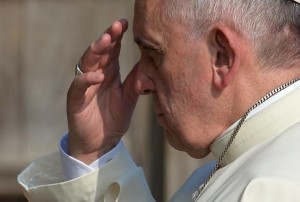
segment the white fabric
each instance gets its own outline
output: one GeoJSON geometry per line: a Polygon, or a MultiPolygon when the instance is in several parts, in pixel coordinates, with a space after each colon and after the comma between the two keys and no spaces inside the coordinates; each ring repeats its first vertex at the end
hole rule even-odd
{"type": "MultiPolygon", "coordinates": [[[[214,175],[198,201],[225,201],[232,202],[237,201],[248,202],[257,201],[259,202],[300,201],[300,176],[298,172],[300,165],[299,157],[300,155],[300,149],[298,145],[300,141],[300,107],[299,103],[300,97],[300,87],[296,89],[290,90],[276,102],[271,103],[268,107],[261,110],[256,115],[249,118],[243,125],[222,163],[223,167],[214,175]]],[[[171,201],[174,202],[186,201],[191,199],[191,191],[187,187],[195,187],[196,183],[202,184],[206,180],[200,176],[195,177],[192,175],[179,191],[175,194],[171,201]]],[[[211,149],[215,158],[218,159],[224,149],[233,130],[233,129],[227,131],[211,145],[211,149]]],[[[202,172],[199,168],[196,172],[202,172]]],[[[213,165],[209,166],[212,170],[213,165]]],[[[195,192],[198,189],[194,188],[195,192]]]]}
{"type": "Polygon", "coordinates": [[[116,156],[120,150],[124,148],[122,141],[119,142],[113,149],[102,156],[91,164],[90,165],[86,165],[86,164],[76,159],[69,155],[68,154],[68,134],[65,134],[61,140],[60,143],[59,147],[61,159],[61,161],[64,173],[65,179],[68,180],[74,179],[78,177],[82,176],[98,169],[102,167],[108,162],[116,156]]]}
{"type": "MultiPolygon", "coordinates": [[[[217,171],[197,202],[233,202],[237,201],[246,202],[265,202],[300,201],[300,178],[299,171],[300,163],[299,159],[300,153],[299,143],[300,139],[300,88],[291,90],[282,97],[257,113],[245,122],[222,163],[223,167],[217,171]]],[[[64,181],[63,171],[59,162],[59,153],[41,159],[34,162],[17,177],[27,198],[32,201],[103,201],[107,202],[128,201],[154,201],[150,193],[141,169],[136,167],[126,150],[122,148],[112,160],[99,169],[90,173],[72,180],[64,181]]],[[[174,202],[191,201],[191,195],[207,177],[213,166],[214,161],[202,168],[197,169],[170,201],[174,202]]],[[[211,147],[214,156],[218,158],[233,130],[228,130],[225,134],[214,142],[211,147]]]]}
{"type": "Polygon", "coordinates": [[[21,186],[21,188],[27,199],[32,202],[96,202],[125,201],[132,202],[139,201],[152,202],[154,201],[148,188],[142,169],[137,167],[126,150],[124,148],[119,151],[115,157],[101,168],[76,179],[67,181],[64,180],[63,170],[60,161],[60,156],[58,152],[45,156],[35,161],[24,170],[18,177],[18,181],[21,186]],[[133,200],[130,199],[134,196],[133,200]]]}
{"type": "MultiPolygon", "coordinates": [[[[300,87],[300,81],[297,81],[292,85],[281,91],[269,99],[264,102],[256,108],[250,112],[247,118],[248,119],[255,115],[267,107],[271,105],[289,93],[295,90],[300,87]]],[[[239,121],[240,120],[238,120],[226,130],[223,132],[219,138],[223,138],[221,137],[228,133],[228,131],[232,131],[237,125],[239,121]]]]}
{"type": "MultiPolygon", "coordinates": [[[[65,135],[62,139],[60,145],[60,149],[63,167],[66,179],[69,180],[76,178],[93,171],[96,169],[100,168],[107,162],[113,158],[116,154],[124,145],[123,145],[121,141],[114,149],[103,156],[90,165],[87,165],[80,161],[69,156],[66,151],[67,151],[68,146],[67,145],[67,135],[65,135]]],[[[296,82],[296,83],[284,90],[275,95],[259,106],[250,113],[247,119],[251,118],[253,116],[258,113],[284,96],[289,93],[300,87],[300,81],[296,82]]],[[[219,138],[223,137],[226,134],[234,129],[238,123],[238,121],[235,123],[224,132],[219,138]]]]}
{"type": "MultiPolygon", "coordinates": [[[[300,202],[300,179],[299,170],[300,164],[299,160],[300,150],[298,144],[300,140],[300,125],[299,123],[290,129],[286,133],[281,135],[276,138],[272,138],[250,150],[230,164],[220,169],[211,180],[197,202],[300,202]]],[[[193,190],[197,190],[199,184],[204,183],[208,174],[203,173],[207,171],[210,172],[215,164],[211,163],[211,165],[205,165],[208,169],[204,172],[201,168],[197,169],[194,173],[172,198],[169,202],[176,202],[191,201],[193,190]]]]}
{"type": "Polygon", "coordinates": [[[220,169],[212,179],[207,188],[203,193],[199,201],[229,202],[233,201],[250,202],[300,202],[300,179],[299,170],[300,164],[299,160],[300,150],[298,145],[300,140],[300,125],[298,121],[297,125],[293,126],[282,134],[276,137],[273,137],[262,143],[254,147],[246,152],[232,163],[220,169]]]}
{"type": "MultiPolygon", "coordinates": [[[[259,112],[256,116],[250,116],[247,120],[242,126],[238,134],[230,148],[223,162],[225,165],[232,162],[239,156],[251,148],[268,138],[274,136],[278,135],[283,132],[286,128],[290,127],[295,124],[299,121],[299,114],[297,114],[297,110],[300,105],[294,103],[298,98],[297,92],[300,89],[299,82],[296,83],[297,88],[294,86],[290,86],[292,87],[285,90],[285,96],[278,101],[269,103],[268,107],[261,110],[259,112]],[[254,124],[255,128],[252,128],[254,124]],[[274,127],[276,129],[274,132],[274,127]]],[[[211,150],[214,157],[218,159],[228,142],[230,137],[234,130],[234,128],[230,128],[232,129],[227,130],[218,138],[214,142],[211,146],[211,150]]]]}

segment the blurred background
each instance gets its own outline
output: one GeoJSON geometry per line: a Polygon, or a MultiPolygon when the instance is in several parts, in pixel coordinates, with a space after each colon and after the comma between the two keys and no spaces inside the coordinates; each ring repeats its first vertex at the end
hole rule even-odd
{"type": "MultiPolygon", "coordinates": [[[[57,150],[60,138],[67,130],[65,107],[66,93],[74,75],[74,67],[83,52],[93,40],[97,39],[113,21],[124,17],[128,19],[130,24],[129,30],[124,38],[120,61],[123,79],[139,58],[139,52],[133,41],[132,26],[134,0],[0,0],[0,141],[0,202],[17,202],[26,201],[19,189],[16,180],[17,174],[32,161],[42,155],[57,150]]],[[[180,186],[196,167],[197,167],[210,159],[198,160],[192,159],[187,154],[171,149],[165,141],[162,130],[157,124],[153,114],[151,96],[142,96],[139,101],[128,133],[124,138],[124,142],[138,165],[143,167],[150,187],[155,198],[159,201],[167,201],[180,186]]]]}

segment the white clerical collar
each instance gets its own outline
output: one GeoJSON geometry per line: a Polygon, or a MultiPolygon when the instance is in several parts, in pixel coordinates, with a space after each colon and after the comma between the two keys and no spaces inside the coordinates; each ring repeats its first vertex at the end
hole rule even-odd
{"type": "MultiPolygon", "coordinates": [[[[277,101],[281,98],[288,94],[289,93],[300,87],[300,81],[299,81],[295,83],[277,94],[272,97],[253,110],[251,111],[246,120],[250,118],[264,109],[268,106],[277,101]]],[[[219,138],[228,133],[228,131],[230,131],[234,129],[237,125],[240,120],[238,120],[226,130],[221,134],[219,138]]]]}
{"type": "MultiPolygon", "coordinates": [[[[289,125],[293,124],[295,122],[300,121],[300,104],[293,102],[298,102],[300,99],[300,80],[292,85],[275,95],[263,103],[251,112],[244,123],[224,159],[223,165],[230,163],[242,154],[252,147],[271,136],[279,133],[284,128],[289,125]],[[295,117],[289,117],[298,112],[297,109],[299,109],[299,115],[295,117]],[[288,97],[294,98],[295,96],[299,96],[299,99],[285,99],[288,97]],[[299,107],[295,109],[295,105],[299,105],[299,107]],[[278,120],[282,118],[285,120],[278,120]],[[285,110],[280,110],[282,108],[285,110]],[[274,132],[275,128],[277,130],[274,132]]],[[[234,129],[237,125],[239,121],[237,121],[219,136],[214,142],[211,146],[211,150],[214,157],[218,159],[225,147],[234,129]]]]}

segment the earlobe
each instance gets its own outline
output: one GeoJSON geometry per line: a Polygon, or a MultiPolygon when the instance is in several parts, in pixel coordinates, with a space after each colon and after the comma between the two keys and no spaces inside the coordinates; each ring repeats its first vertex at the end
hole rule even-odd
{"type": "Polygon", "coordinates": [[[228,66],[222,65],[224,66],[215,67],[217,66],[213,67],[213,78],[214,84],[217,88],[221,90],[222,89],[226,88],[228,85],[229,84],[226,78],[228,76],[229,70],[228,66]]]}
{"type": "Polygon", "coordinates": [[[213,80],[214,84],[217,88],[221,90],[227,87],[232,81],[235,77],[238,69],[240,65],[239,62],[239,51],[238,44],[235,32],[224,26],[216,26],[214,30],[211,32],[212,36],[212,41],[211,45],[215,47],[211,47],[212,52],[213,62],[213,80]]]}

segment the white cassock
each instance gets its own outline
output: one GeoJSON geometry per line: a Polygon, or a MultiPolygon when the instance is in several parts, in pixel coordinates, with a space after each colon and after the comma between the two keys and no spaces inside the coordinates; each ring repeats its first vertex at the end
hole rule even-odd
{"type": "MultiPolygon", "coordinates": [[[[218,170],[212,178],[197,202],[233,202],[237,201],[246,202],[295,202],[300,201],[300,82],[297,82],[269,100],[252,113],[242,126],[236,138],[228,151],[222,164],[222,168],[218,170]]],[[[147,185],[142,168],[137,167],[123,146],[112,159],[99,169],[74,179],[66,181],[59,152],[45,156],[35,161],[18,176],[18,180],[26,197],[31,201],[38,202],[53,202],[57,201],[64,202],[95,201],[116,202],[143,202],[154,201],[147,185]]],[[[205,180],[214,166],[214,162],[196,170],[187,181],[174,195],[170,201],[179,202],[192,201],[192,195],[205,180]]],[[[211,150],[214,157],[218,159],[225,147],[234,129],[233,125],[211,145],[211,150]]]]}

